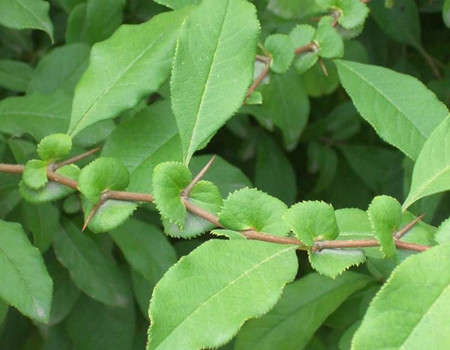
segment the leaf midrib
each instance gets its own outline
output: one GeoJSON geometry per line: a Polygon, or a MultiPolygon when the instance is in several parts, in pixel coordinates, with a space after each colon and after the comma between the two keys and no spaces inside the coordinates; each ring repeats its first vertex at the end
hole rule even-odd
{"type": "Polygon", "coordinates": [[[44,21],[43,21],[29,8],[20,0],[16,0],[16,1],[19,5],[20,6],[34,18],[41,24],[44,29],[45,27],[48,32],[50,28],[44,21]]]}
{"type": "Polygon", "coordinates": [[[71,133],[69,134],[74,135],[74,132],[78,129],[80,124],[87,118],[93,108],[97,105],[99,100],[105,96],[117,83],[121,79],[134,67],[136,63],[156,45],[160,42],[162,37],[163,37],[169,32],[173,30],[173,26],[168,26],[168,28],[163,32],[144,50],[126,67],[122,71],[119,75],[118,73],[116,77],[109,85],[109,86],[100,93],[91,104],[82,117],[73,127],[71,133]]]}
{"type": "Polygon", "coordinates": [[[411,125],[426,139],[427,137],[415,123],[404,114],[403,110],[398,107],[397,104],[392,101],[377,87],[370,83],[365,77],[360,75],[359,72],[356,71],[341,61],[340,63],[347,69],[356,75],[363,81],[368,85],[371,87],[378,93],[389,103],[396,108],[397,111],[401,114],[403,118],[410,122],[411,125]]]}
{"type": "Polygon", "coordinates": [[[204,84],[202,84],[203,88],[200,99],[200,102],[198,106],[196,115],[193,129],[192,134],[189,140],[188,149],[185,161],[188,162],[189,154],[194,153],[195,150],[192,150],[193,141],[195,138],[197,131],[197,125],[199,121],[201,112],[203,107],[204,99],[210,79],[212,68],[215,62],[219,44],[221,41],[221,36],[222,38],[224,24],[229,11],[230,3],[233,0],[226,0],[228,1],[224,16],[223,15],[222,21],[216,43],[214,51],[209,68],[206,79],[204,84]]]}

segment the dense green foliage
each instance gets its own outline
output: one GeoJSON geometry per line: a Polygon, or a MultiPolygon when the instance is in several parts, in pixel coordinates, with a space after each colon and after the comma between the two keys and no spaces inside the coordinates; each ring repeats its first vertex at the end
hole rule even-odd
{"type": "Polygon", "coordinates": [[[450,0],[50,0],[0,0],[0,349],[31,350],[182,350],[212,348],[244,350],[257,349],[450,349],[448,322],[450,305],[450,0]]]}

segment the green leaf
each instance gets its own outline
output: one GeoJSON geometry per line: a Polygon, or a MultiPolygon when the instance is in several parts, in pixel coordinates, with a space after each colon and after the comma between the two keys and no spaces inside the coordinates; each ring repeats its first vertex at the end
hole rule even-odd
{"type": "Polygon", "coordinates": [[[436,242],[442,244],[446,243],[450,243],[450,218],[448,218],[442,222],[437,231],[435,237],[436,242]]]}
{"type": "Polygon", "coordinates": [[[181,192],[191,181],[191,174],[188,168],[181,163],[171,162],[164,162],[155,167],[152,178],[154,201],[162,217],[170,220],[178,225],[182,228],[186,219],[186,209],[180,198],[181,192]]]}
{"type": "Polygon", "coordinates": [[[336,62],[342,83],[363,118],[367,120],[384,140],[398,148],[409,157],[415,160],[426,140],[434,129],[449,113],[445,105],[438,101],[435,95],[431,92],[420,82],[413,77],[394,72],[385,68],[341,60],[336,62]]]}
{"type": "Polygon", "coordinates": [[[81,296],[75,305],[73,310],[68,317],[65,323],[65,329],[74,349],[92,350],[105,349],[131,349],[136,324],[134,309],[130,304],[128,307],[112,307],[97,302],[85,296],[81,296]]]}
{"type": "MultiPolygon", "coordinates": [[[[199,181],[193,188],[189,196],[188,201],[210,213],[217,216],[223,202],[221,195],[217,187],[213,183],[206,181],[199,181]]],[[[187,212],[186,217],[181,229],[175,224],[166,219],[162,219],[166,234],[174,237],[191,238],[199,235],[214,228],[214,224],[194,214],[187,212]]]]}
{"type": "Polygon", "coordinates": [[[299,140],[301,134],[306,125],[310,109],[309,101],[304,88],[301,82],[300,77],[293,69],[282,75],[272,75],[269,84],[261,88],[263,99],[263,104],[259,110],[271,120],[275,125],[279,127],[283,135],[284,144],[287,149],[291,150],[295,148],[299,140]]]}
{"type": "Polygon", "coordinates": [[[78,83],[75,93],[69,132],[73,136],[88,126],[101,120],[113,118],[125,110],[134,106],[145,96],[156,90],[167,78],[169,74],[178,30],[188,11],[176,11],[157,15],[143,25],[123,25],[107,40],[94,45],[91,52],[89,66],[78,83]]]}
{"type": "Polygon", "coordinates": [[[241,232],[231,230],[223,229],[216,229],[212,231],[211,230],[211,234],[218,236],[221,236],[229,238],[230,240],[237,239],[245,239],[247,238],[240,233],[241,232]]]}
{"type": "Polygon", "coordinates": [[[395,0],[390,8],[385,8],[383,1],[375,1],[370,4],[371,13],[374,18],[383,32],[393,39],[401,43],[409,45],[419,49],[421,48],[421,34],[419,14],[415,1],[411,0],[395,0]]]}
{"type": "Polygon", "coordinates": [[[338,15],[337,20],[340,25],[345,28],[350,29],[354,28],[363,24],[369,12],[368,6],[358,0],[315,0],[322,8],[332,11],[337,11],[338,15]]]}
{"type": "Polygon", "coordinates": [[[339,232],[333,207],[332,205],[323,202],[315,201],[303,201],[305,202],[298,203],[289,208],[288,211],[284,214],[284,218],[294,232],[298,239],[308,246],[312,246],[316,240],[333,240],[338,236],[339,232]]]}
{"type": "Polygon", "coordinates": [[[78,187],[81,193],[85,196],[92,202],[97,202],[104,191],[109,190],[123,190],[129,185],[129,174],[127,168],[119,161],[113,158],[102,157],[95,160],[83,168],[80,173],[78,181],[78,187]]]}
{"type": "Polygon", "coordinates": [[[48,322],[50,314],[53,284],[44,264],[44,262],[37,248],[33,247],[27,238],[25,233],[20,225],[15,223],[10,223],[0,220],[0,273],[2,280],[0,284],[0,295],[2,299],[19,310],[23,314],[28,317],[39,322],[48,322]]]}
{"type": "Polygon", "coordinates": [[[71,281],[68,271],[60,264],[55,260],[50,260],[46,265],[54,284],[52,304],[51,312],[49,321],[49,325],[54,325],[62,321],[71,311],[80,293],[79,289],[71,281]]]}
{"type": "Polygon", "coordinates": [[[188,5],[194,5],[200,2],[200,0],[155,0],[155,2],[160,3],[158,4],[164,5],[173,9],[178,9],[188,5]]]}
{"type": "Polygon", "coordinates": [[[66,134],[59,133],[47,136],[40,141],[37,148],[37,152],[40,158],[45,161],[49,162],[63,159],[63,158],[67,157],[71,150],[72,146],[72,141],[70,137],[66,134]]]}
{"type": "Polygon", "coordinates": [[[314,252],[308,251],[308,257],[311,264],[312,268],[321,274],[328,277],[335,278],[341,274],[352,266],[356,266],[362,263],[366,260],[363,250],[357,249],[324,249],[318,252],[314,252]]]}
{"type": "MultiPolygon", "coordinates": [[[[315,28],[309,25],[304,24],[298,25],[288,34],[295,48],[298,48],[307,45],[311,43],[315,34],[315,28]]],[[[294,66],[299,74],[303,73],[314,65],[318,58],[318,54],[317,51],[310,51],[296,55],[294,62],[294,66]]]]}
{"type": "MultiPolygon", "coordinates": [[[[149,307],[150,300],[152,295],[153,289],[157,281],[151,282],[145,278],[140,274],[130,267],[131,283],[133,288],[134,296],[141,312],[143,316],[147,319],[149,319],[148,311],[149,307]]],[[[143,345],[136,349],[144,349],[146,342],[146,333],[143,340],[143,345]]]]}
{"type": "Polygon", "coordinates": [[[72,280],[82,291],[91,297],[105,304],[113,306],[124,306],[129,304],[129,290],[127,286],[127,282],[113,259],[103,253],[93,240],[85,234],[71,222],[66,220],[62,222],[62,228],[54,237],[53,244],[56,256],[63,266],[68,269],[72,280]]]}
{"type": "Polygon", "coordinates": [[[69,16],[66,31],[66,42],[71,43],[79,41],[91,44],[107,39],[120,25],[123,19],[123,11],[125,4],[125,0],[105,0],[101,1],[91,0],[87,0],[87,2],[79,5],[72,10],[69,16]]]}
{"type": "Polygon", "coordinates": [[[450,0],[444,0],[443,6],[442,9],[442,14],[443,20],[445,24],[449,29],[450,27],[450,0]]]}
{"type": "Polygon", "coordinates": [[[285,73],[289,68],[294,59],[295,54],[294,52],[295,48],[293,44],[288,35],[282,34],[274,34],[267,37],[264,44],[265,49],[268,51],[272,58],[270,66],[271,70],[278,74],[285,73]]]}
{"type": "Polygon", "coordinates": [[[419,199],[433,194],[449,190],[450,188],[450,155],[447,151],[450,146],[450,117],[447,117],[442,123],[438,125],[425,143],[418,157],[414,167],[412,178],[411,188],[403,207],[405,210],[413,203],[419,199]]]}
{"type": "Polygon", "coordinates": [[[352,169],[359,175],[361,179],[370,189],[376,193],[386,193],[385,189],[387,188],[386,183],[392,179],[388,176],[394,164],[401,168],[401,159],[396,151],[376,146],[362,145],[345,145],[339,147],[352,169]]]}
{"type": "Polygon", "coordinates": [[[37,92],[43,94],[49,94],[59,89],[67,93],[72,95],[76,84],[87,67],[89,58],[90,47],[82,42],[58,47],[47,54],[40,60],[31,78],[31,80],[27,88],[27,94],[37,92]]]}
{"type": "Polygon", "coordinates": [[[307,152],[309,165],[308,166],[310,172],[314,174],[318,173],[318,177],[313,188],[311,189],[311,193],[320,193],[327,189],[335,179],[338,165],[338,156],[332,147],[313,141],[308,146],[307,152]]]}
{"type": "Polygon", "coordinates": [[[33,238],[33,244],[43,253],[45,253],[51,245],[54,235],[58,229],[59,217],[59,210],[54,206],[48,203],[37,205],[32,205],[22,201],[21,206],[21,212],[23,221],[26,227],[32,232],[33,238]]]}
{"type": "Polygon", "coordinates": [[[38,160],[29,160],[25,165],[22,178],[23,182],[28,186],[33,189],[38,190],[45,186],[47,182],[47,167],[48,163],[46,161],[38,160]]]}
{"type": "Polygon", "coordinates": [[[275,307],[261,318],[250,320],[246,323],[238,334],[235,349],[240,350],[254,349],[267,350],[278,349],[291,350],[304,349],[316,331],[330,314],[334,312],[350,295],[366,286],[371,281],[367,276],[351,272],[347,272],[333,280],[315,273],[310,274],[286,286],[283,294],[275,307]]]}
{"type": "Polygon", "coordinates": [[[297,195],[297,180],[295,172],[289,160],[285,154],[276,143],[271,138],[264,134],[260,136],[255,167],[255,184],[257,188],[280,199],[285,203],[289,205],[294,203],[297,195]]]}
{"type": "Polygon", "coordinates": [[[214,0],[204,0],[191,14],[182,26],[179,37],[172,71],[171,86],[172,106],[180,132],[185,164],[188,164],[194,152],[218,130],[237,110],[241,106],[253,76],[253,71],[256,43],[259,33],[259,27],[254,6],[243,0],[227,0],[218,2],[214,0]]]}
{"type": "Polygon", "coordinates": [[[447,322],[450,311],[450,273],[450,245],[445,244],[408,258],[396,268],[387,282],[372,301],[360,327],[357,331],[353,339],[352,349],[362,349],[367,350],[385,348],[421,349],[429,348],[438,349],[446,349],[450,344],[450,335],[448,331],[447,322]]]}
{"type": "Polygon", "coordinates": [[[171,110],[169,101],[161,101],[155,103],[139,112],[132,118],[120,123],[106,141],[102,151],[102,156],[107,156],[112,157],[120,161],[127,167],[130,172],[130,185],[127,190],[133,191],[151,193],[153,192],[151,176],[156,165],[165,161],[181,161],[182,157],[181,144],[175,119],[171,110]]]}
{"type": "MultiPolygon", "coordinates": [[[[22,181],[19,185],[19,189],[20,193],[25,200],[32,203],[40,203],[57,200],[65,197],[75,191],[75,189],[69,187],[52,181],[47,182],[43,188],[36,190],[28,186],[22,181]]],[[[74,180],[78,180],[77,179],[81,170],[74,164],[69,164],[57,169],[56,173],[64,176],[74,180]]]]}
{"type": "Polygon", "coordinates": [[[148,349],[196,349],[210,347],[217,347],[227,342],[239,329],[245,320],[265,313],[276,304],[285,284],[293,279],[297,271],[297,259],[295,253],[295,247],[255,241],[239,240],[226,241],[220,240],[210,240],[182,259],[168,271],[155,288],[149,310],[151,321],[148,349]],[[256,290],[257,294],[238,292],[256,290]]]}
{"type": "Polygon", "coordinates": [[[274,235],[281,236],[287,236],[289,228],[282,218],[287,209],[286,205],[278,199],[256,189],[245,188],[230,194],[224,202],[219,217],[219,221],[225,228],[233,230],[245,230],[252,229],[274,235]]]}
{"type": "MultiPolygon", "coordinates": [[[[109,199],[101,204],[89,222],[87,227],[94,233],[100,233],[107,232],[117,227],[130,217],[137,207],[137,203],[132,202],[109,199]]],[[[85,219],[86,221],[93,208],[97,203],[87,200],[83,202],[83,210],[85,219]]]]}
{"type": "MultiPolygon", "coordinates": [[[[243,172],[237,167],[229,163],[219,156],[217,156],[202,179],[214,183],[218,188],[222,197],[225,198],[232,192],[236,190],[251,186],[251,182],[243,172]]],[[[198,174],[201,170],[212,157],[209,155],[201,155],[193,157],[189,165],[192,174],[198,174]]]]}
{"type": "Polygon", "coordinates": [[[402,214],[402,209],[400,203],[394,198],[387,196],[377,196],[372,201],[367,211],[372,227],[372,229],[380,245],[381,250],[387,258],[392,258],[395,254],[396,250],[394,240],[393,233],[398,229],[402,214]]]}
{"type": "Polygon", "coordinates": [[[13,91],[18,92],[24,92],[28,85],[33,74],[33,69],[27,64],[19,61],[9,60],[0,60],[0,86],[13,91]]]}
{"type": "Polygon", "coordinates": [[[28,28],[41,30],[47,33],[52,41],[53,43],[53,26],[49,17],[49,8],[50,6],[48,2],[40,0],[1,0],[0,5],[1,9],[0,14],[0,24],[13,29],[24,29],[28,28]]]}
{"type": "Polygon", "coordinates": [[[251,105],[255,104],[258,105],[262,104],[262,94],[258,91],[254,91],[247,99],[245,103],[247,105],[251,105]]]}
{"type": "Polygon", "coordinates": [[[275,14],[285,19],[299,19],[308,18],[315,14],[321,13],[321,9],[318,6],[315,1],[293,0],[269,0],[267,8],[275,14]]]}
{"type": "Polygon", "coordinates": [[[305,72],[302,76],[302,82],[305,90],[308,95],[314,97],[319,97],[330,94],[339,86],[339,78],[336,66],[333,61],[325,60],[323,62],[327,72],[328,76],[325,75],[320,65],[321,64],[316,64],[310,69],[305,72]]]}
{"type": "Polygon", "coordinates": [[[40,140],[49,134],[66,131],[70,114],[70,110],[72,102],[71,97],[65,94],[60,91],[56,91],[55,93],[48,95],[35,94],[17,97],[10,97],[0,101],[0,131],[6,133],[11,134],[22,135],[28,133],[36,140],[40,140]]]}
{"type": "Polygon", "coordinates": [[[313,40],[318,46],[318,55],[325,58],[333,58],[342,57],[344,53],[344,45],[342,37],[338,33],[332,24],[334,20],[331,16],[325,16],[320,20],[316,31],[314,35],[313,40]]]}
{"type": "Polygon", "coordinates": [[[132,218],[120,227],[110,233],[114,241],[120,248],[129,264],[141,275],[154,286],[168,269],[171,266],[176,263],[177,257],[175,251],[162,231],[157,227],[139,220],[132,218]]]}

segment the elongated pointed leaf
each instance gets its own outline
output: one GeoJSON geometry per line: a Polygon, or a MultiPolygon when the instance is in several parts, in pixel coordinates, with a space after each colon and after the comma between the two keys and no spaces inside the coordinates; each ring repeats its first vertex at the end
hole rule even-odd
{"type": "Polygon", "coordinates": [[[244,99],[252,78],[256,44],[259,28],[255,7],[244,0],[204,0],[192,13],[183,26],[180,32],[172,74],[171,84],[172,106],[180,132],[185,163],[187,164],[193,154],[201,144],[207,140],[237,111],[244,99]]]}
{"type": "Polygon", "coordinates": [[[261,89],[263,97],[263,105],[258,109],[262,111],[263,115],[272,121],[281,131],[283,135],[284,144],[287,149],[291,150],[296,147],[301,134],[307,122],[310,108],[309,101],[302,83],[301,77],[292,69],[281,75],[277,75],[271,76],[270,83],[261,89]]]}
{"type": "Polygon", "coordinates": [[[419,199],[432,194],[450,190],[450,154],[448,151],[450,148],[450,117],[448,117],[436,128],[424,145],[415,164],[412,177],[411,189],[403,206],[404,209],[408,208],[410,205],[419,199]]]}
{"type": "Polygon", "coordinates": [[[130,185],[128,190],[132,191],[153,193],[153,188],[151,178],[154,168],[158,164],[167,161],[182,161],[181,143],[179,138],[177,125],[168,101],[161,101],[143,109],[132,118],[121,123],[117,127],[107,140],[102,150],[102,156],[109,156],[121,161],[130,171],[130,185]]]}
{"type": "Polygon", "coordinates": [[[70,13],[67,25],[66,34],[66,43],[81,42],[85,42],[92,45],[97,42],[107,39],[121,24],[123,20],[123,11],[126,0],[104,0],[100,1],[92,0],[87,0],[86,2],[79,5],[70,13]]]}
{"type": "Polygon", "coordinates": [[[0,289],[0,297],[9,304],[17,308],[20,312],[28,317],[40,322],[48,322],[50,315],[53,283],[45,267],[43,259],[37,248],[32,246],[21,226],[15,223],[10,223],[0,220],[0,274],[1,278],[0,289]]]}
{"type": "Polygon", "coordinates": [[[167,78],[169,74],[178,30],[188,11],[183,10],[160,14],[142,25],[124,25],[120,28],[107,40],[93,46],[91,53],[89,66],[76,87],[69,132],[73,136],[88,126],[101,120],[113,118],[123,111],[136,105],[142,97],[156,90],[167,78]]]}
{"type": "Polygon", "coordinates": [[[427,89],[424,85],[413,77],[394,72],[385,68],[362,64],[354,62],[340,60],[336,61],[340,78],[343,85],[362,117],[370,123],[382,139],[398,148],[406,155],[415,161],[423,145],[434,129],[449,113],[445,105],[440,102],[432,92],[427,89]]]}
{"type": "Polygon", "coordinates": [[[0,0],[0,24],[4,25],[4,26],[16,29],[23,29],[28,28],[41,30],[47,33],[53,42],[53,26],[49,17],[49,10],[50,6],[47,1],[39,0],[0,0]]]}
{"type": "Polygon", "coordinates": [[[126,350],[131,349],[135,327],[135,316],[134,309],[130,304],[126,307],[111,307],[95,301],[85,296],[81,296],[78,300],[74,307],[65,324],[65,328],[68,336],[71,341],[73,348],[87,350],[110,349],[126,350]]]}
{"type": "Polygon", "coordinates": [[[24,92],[28,85],[33,74],[33,68],[27,64],[19,61],[9,60],[0,60],[0,86],[13,91],[20,92],[24,92]]]}
{"type": "Polygon", "coordinates": [[[421,48],[421,33],[419,13],[415,0],[396,0],[391,2],[392,6],[390,8],[386,8],[384,2],[376,1],[370,4],[371,14],[380,27],[380,29],[393,39],[401,43],[413,46],[417,48],[421,48]]]}
{"type": "Polygon", "coordinates": [[[125,257],[132,267],[136,271],[154,285],[163,275],[166,270],[176,262],[176,254],[174,248],[171,246],[163,232],[155,226],[149,224],[135,219],[131,219],[122,226],[111,232],[111,236],[122,251],[125,257]]]}
{"type": "Polygon", "coordinates": [[[0,131],[5,133],[21,135],[27,133],[33,136],[34,140],[40,140],[51,133],[65,132],[69,122],[70,115],[71,97],[59,91],[55,91],[53,94],[47,95],[35,94],[17,97],[10,97],[5,99],[0,102],[0,131]]]}
{"type": "Polygon", "coordinates": [[[68,93],[72,94],[76,84],[87,67],[89,59],[90,47],[82,42],[58,47],[47,54],[40,60],[32,76],[30,83],[27,88],[27,93],[38,92],[44,94],[48,94],[60,89],[68,93]]]}
{"type": "Polygon", "coordinates": [[[128,303],[129,293],[126,282],[115,262],[101,251],[95,242],[69,221],[64,221],[62,229],[55,235],[53,243],[55,253],[58,259],[69,271],[72,281],[84,292],[93,298],[108,305],[117,306],[123,306],[128,303]]]}
{"type": "Polygon", "coordinates": [[[239,240],[225,241],[211,240],[202,245],[172,267],[155,288],[149,310],[151,321],[148,350],[177,349],[193,350],[203,348],[220,346],[229,340],[238,330],[245,320],[265,313],[276,303],[285,284],[293,279],[297,270],[297,259],[295,255],[295,247],[255,241],[239,240]]]}
{"type": "Polygon", "coordinates": [[[305,347],[315,332],[328,316],[336,310],[343,301],[352,294],[366,285],[370,280],[367,276],[351,272],[347,272],[334,280],[328,278],[315,273],[310,274],[291,284],[286,287],[282,296],[276,306],[270,312],[258,319],[248,321],[238,335],[234,350],[251,350],[255,349],[266,350],[280,349],[287,350],[297,350],[305,347]]]}
{"type": "Polygon", "coordinates": [[[362,349],[367,350],[384,348],[399,349],[447,349],[450,345],[450,334],[448,330],[448,318],[450,314],[450,244],[445,244],[408,258],[394,270],[391,276],[385,285],[372,301],[360,327],[357,331],[353,339],[352,349],[357,350],[362,349]]]}

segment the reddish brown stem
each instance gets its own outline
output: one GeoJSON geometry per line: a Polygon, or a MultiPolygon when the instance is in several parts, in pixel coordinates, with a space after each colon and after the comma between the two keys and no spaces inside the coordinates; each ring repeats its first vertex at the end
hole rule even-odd
{"type": "Polygon", "coordinates": [[[23,173],[24,169],[24,165],[18,164],[8,164],[0,163],[0,172],[6,173],[10,173],[19,174],[23,173]]]}
{"type": "Polygon", "coordinates": [[[58,163],[54,164],[53,168],[55,168],[52,170],[55,170],[63,166],[74,163],[87,157],[97,152],[102,149],[99,147],[94,149],[93,149],[84,153],[71,158],[58,163]]]}
{"type": "Polygon", "coordinates": [[[409,223],[403,227],[398,231],[395,234],[394,232],[394,236],[396,239],[400,239],[402,237],[414,226],[424,217],[424,214],[422,214],[409,223]]]}
{"type": "Polygon", "coordinates": [[[271,60],[269,60],[266,64],[264,68],[252,84],[247,92],[245,99],[243,104],[245,104],[252,93],[256,90],[259,85],[267,75],[269,72],[270,68],[270,64],[271,60]]]}
{"type": "MultiPolygon", "coordinates": [[[[284,244],[297,245],[299,250],[305,250],[312,249],[312,251],[319,251],[323,249],[352,248],[379,246],[378,241],[374,239],[360,240],[352,240],[318,241],[314,243],[312,247],[308,247],[296,238],[276,236],[254,230],[238,231],[248,239],[284,244]]],[[[102,194],[101,198],[91,211],[84,225],[83,229],[87,226],[93,216],[99,208],[106,200],[111,199],[129,201],[150,202],[154,202],[154,197],[150,194],[121,191],[108,191],[102,194]]],[[[212,223],[217,227],[223,228],[216,215],[208,212],[192,203],[186,198],[180,198],[188,211],[212,223]]],[[[56,173],[47,169],[47,176],[49,180],[57,182],[72,188],[77,189],[77,183],[76,181],[56,173]]],[[[431,248],[427,246],[401,241],[395,238],[395,244],[398,248],[421,252],[431,248]]],[[[0,163],[0,172],[14,173],[18,174],[23,173],[24,165],[16,165],[0,163]]]]}
{"type": "Polygon", "coordinates": [[[294,53],[297,55],[298,54],[309,52],[313,52],[318,50],[317,45],[313,42],[312,42],[308,44],[300,47],[296,49],[295,49],[294,53]]]}
{"type": "Polygon", "coordinates": [[[187,197],[189,197],[189,195],[195,185],[196,184],[197,184],[209,169],[214,160],[215,160],[216,156],[214,155],[208,162],[194,178],[189,184],[182,192],[182,196],[187,197]]]}

